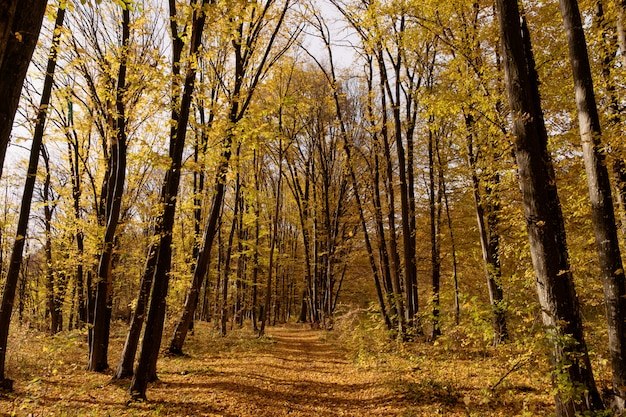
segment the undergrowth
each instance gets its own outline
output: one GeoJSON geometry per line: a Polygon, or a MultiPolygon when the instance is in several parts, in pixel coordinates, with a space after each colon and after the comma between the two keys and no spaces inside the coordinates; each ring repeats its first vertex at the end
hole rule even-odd
{"type": "Polygon", "coordinates": [[[490,344],[490,338],[476,333],[468,334],[461,325],[444,329],[444,334],[433,342],[428,342],[418,336],[415,341],[402,341],[384,326],[376,310],[372,309],[346,309],[335,320],[335,330],[332,335],[326,337],[345,351],[348,358],[358,366],[369,369],[374,368],[386,374],[390,385],[396,394],[410,401],[414,405],[406,411],[405,416],[449,414],[472,416],[531,416],[552,414],[554,405],[551,393],[550,372],[545,343],[539,338],[528,338],[494,347],[490,344]]]}

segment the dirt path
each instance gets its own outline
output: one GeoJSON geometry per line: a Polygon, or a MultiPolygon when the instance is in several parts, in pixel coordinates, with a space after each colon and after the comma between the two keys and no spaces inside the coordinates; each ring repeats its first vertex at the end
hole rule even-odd
{"type": "MultiPolygon", "coordinates": [[[[292,325],[267,329],[268,338],[258,340],[249,332],[220,337],[205,323],[199,323],[196,334],[186,342],[187,357],[164,357],[158,362],[160,381],[150,386],[147,393],[149,401],[127,405],[129,381],[110,383],[111,375],[88,372],[84,369],[86,346],[83,334],[73,334],[51,337],[25,332],[12,339],[12,354],[9,359],[9,371],[15,380],[13,393],[0,395],[0,416],[210,416],[233,417],[326,416],[407,416],[407,401],[396,394],[388,379],[393,377],[378,372],[363,370],[346,360],[345,355],[328,343],[320,340],[324,333],[309,330],[307,326],[292,325]]],[[[124,334],[120,331],[112,340],[109,358],[111,367],[119,356],[124,334]]]]}
{"type": "MultiPolygon", "coordinates": [[[[226,337],[218,336],[210,323],[198,323],[195,335],[189,337],[184,348],[189,356],[160,358],[158,366],[160,381],[148,387],[148,402],[127,404],[129,381],[111,384],[111,375],[85,371],[87,346],[85,332],[67,332],[53,337],[25,328],[18,328],[10,340],[7,371],[14,382],[15,393],[0,394],[0,417],[79,416],[188,416],[235,417],[328,416],[407,417],[443,415],[451,417],[468,416],[549,415],[553,409],[548,372],[537,365],[525,368],[508,376],[495,393],[486,389],[507,373],[506,356],[496,356],[500,351],[456,350],[424,344],[414,345],[410,360],[382,355],[371,368],[355,366],[337,347],[321,339],[327,334],[298,325],[268,328],[268,338],[257,339],[249,329],[235,329],[226,337]]],[[[111,340],[109,364],[114,367],[125,338],[125,326],[116,328],[111,340]]]]}
{"type": "Polygon", "coordinates": [[[166,395],[171,402],[172,391],[179,392],[179,398],[185,399],[179,410],[191,415],[226,416],[230,417],[267,416],[399,416],[406,407],[392,392],[390,386],[379,373],[361,370],[347,361],[342,353],[320,340],[320,333],[298,326],[270,328],[267,333],[275,343],[259,351],[227,354],[204,359],[204,369],[185,369],[179,372],[190,381],[172,381],[169,375],[163,375],[164,386],[149,390],[149,396],[156,404],[169,401],[159,396],[166,395]]]}

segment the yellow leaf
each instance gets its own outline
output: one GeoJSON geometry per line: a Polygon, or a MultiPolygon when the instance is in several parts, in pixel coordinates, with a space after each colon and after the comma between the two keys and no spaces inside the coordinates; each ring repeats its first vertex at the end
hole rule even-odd
{"type": "Polygon", "coordinates": [[[22,36],[20,32],[15,32],[15,36],[18,41],[18,42],[22,42],[22,36]]]}

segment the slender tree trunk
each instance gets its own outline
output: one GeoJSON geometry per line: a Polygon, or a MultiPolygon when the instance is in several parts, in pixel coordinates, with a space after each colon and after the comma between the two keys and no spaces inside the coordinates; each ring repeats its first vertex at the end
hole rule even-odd
{"type": "Polygon", "coordinates": [[[255,197],[255,206],[254,210],[255,220],[255,229],[253,261],[252,282],[252,291],[251,314],[252,328],[255,333],[258,331],[257,318],[257,305],[258,299],[257,288],[259,269],[260,224],[260,194],[259,171],[259,158],[257,149],[255,147],[254,152],[254,175],[255,197]]]}
{"type": "Polygon", "coordinates": [[[269,265],[268,270],[267,283],[264,308],[264,313],[262,317],[258,335],[260,337],[264,335],[265,328],[269,318],[272,295],[272,279],[274,259],[274,254],[277,238],[278,240],[278,229],[280,218],[280,208],[282,204],[282,188],[283,166],[283,151],[282,136],[279,136],[279,154],[278,158],[279,170],[277,174],[275,199],[276,198],[272,223],[272,229],[270,239],[269,265]]]}
{"type": "Polygon", "coordinates": [[[501,271],[499,257],[499,238],[498,234],[496,209],[494,201],[498,198],[494,194],[492,185],[486,187],[492,194],[483,199],[480,192],[480,181],[478,177],[477,159],[474,150],[473,138],[474,119],[472,115],[466,115],[466,126],[470,131],[467,138],[468,162],[471,172],[472,184],[478,230],[490,301],[492,312],[492,326],[494,333],[493,345],[496,346],[508,338],[506,323],[505,310],[503,306],[503,290],[501,284],[501,271]],[[489,215],[485,216],[485,203],[490,205],[489,215]],[[484,223],[487,216],[487,225],[484,223]],[[486,203],[485,200],[492,202],[486,203]]]}
{"type": "Polygon", "coordinates": [[[77,134],[74,128],[73,113],[73,106],[71,101],[68,101],[68,122],[66,136],[68,143],[68,159],[70,163],[70,167],[72,190],[72,198],[74,213],[74,218],[76,225],[75,236],[77,252],[77,262],[75,274],[76,298],[77,298],[76,307],[78,311],[75,328],[81,328],[87,321],[87,310],[85,293],[83,260],[84,248],[84,233],[80,225],[81,215],[81,172],[79,163],[80,161],[80,147],[77,134]]]}
{"type": "MultiPolygon", "coordinates": [[[[428,153],[429,169],[429,200],[431,251],[431,267],[432,327],[430,339],[434,340],[441,335],[440,323],[440,289],[441,267],[439,241],[439,223],[441,200],[441,190],[436,191],[434,157],[436,144],[435,143],[436,139],[433,131],[429,129],[428,153]]],[[[430,120],[431,124],[434,121],[430,120]]]]}
{"type": "MultiPolygon", "coordinates": [[[[445,184],[442,177],[440,185],[443,196],[443,200],[445,205],[447,224],[450,238],[452,262],[452,276],[454,292],[454,312],[455,324],[459,326],[460,320],[460,302],[459,297],[458,274],[458,264],[456,252],[456,246],[452,224],[452,220],[445,184]]],[[[442,166],[441,157],[438,149],[439,166],[442,166]]]]}
{"type": "Polygon", "coordinates": [[[141,278],[139,292],[136,305],[132,315],[130,325],[125,342],[120,360],[112,379],[115,380],[132,377],[134,362],[143,324],[145,320],[156,264],[158,252],[158,245],[154,244],[150,246],[143,274],[141,278]]]}
{"type": "Polygon", "coordinates": [[[381,135],[383,146],[383,153],[385,164],[385,182],[387,194],[387,214],[389,234],[389,251],[391,256],[393,301],[397,313],[396,324],[399,334],[404,335],[406,330],[405,315],[406,317],[402,289],[400,281],[400,260],[397,242],[396,225],[394,179],[394,173],[389,141],[388,122],[387,112],[388,110],[385,89],[388,83],[388,78],[383,56],[382,45],[378,44],[376,51],[376,56],[379,69],[380,81],[379,89],[380,90],[382,119],[381,124],[381,135]]]}
{"type": "MultiPolygon", "coordinates": [[[[179,111],[174,109],[172,113],[172,119],[177,121],[175,136],[171,137],[170,151],[172,159],[171,164],[166,174],[161,194],[161,201],[164,206],[164,212],[157,221],[160,225],[156,228],[161,231],[151,296],[144,334],[140,355],[130,387],[131,400],[145,400],[148,381],[155,376],[158,353],[160,348],[165,316],[166,304],[166,299],[169,283],[169,274],[171,267],[171,250],[172,234],[177,197],[180,179],[180,172],[193,91],[195,85],[196,69],[195,65],[189,65],[186,73],[183,92],[179,111]]],[[[196,55],[201,44],[206,17],[203,10],[212,0],[203,0],[200,7],[194,14],[190,41],[190,58],[196,55]]],[[[176,17],[174,0],[170,0],[170,15],[176,17]]],[[[173,29],[172,35],[174,40],[178,39],[177,30],[173,29]]],[[[175,20],[171,25],[175,29],[175,20]]]]}
{"type": "MultiPolygon", "coordinates": [[[[416,318],[418,302],[414,297],[417,293],[413,291],[413,287],[416,286],[417,281],[416,264],[416,247],[414,230],[411,229],[412,220],[412,216],[409,205],[409,188],[407,170],[407,165],[410,161],[406,162],[405,149],[402,137],[402,122],[400,110],[401,82],[401,76],[400,72],[401,64],[401,57],[399,52],[394,65],[395,73],[395,85],[393,95],[390,87],[389,92],[390,96],[395,98],[392,104],[392,111],[394,123],[394,136],[397,155],[400,184],[401,219],[403,246],[404,284],[404,293],[406,305],[404,310],[406,323],[409,328],[417,328],[416,318]]],[[[401,33],[404,29],[404,16],[401,22],[401,33]]]]}
{"type": "Polygon", "coordinates": [[[53,268],[52,241],[52,226],[53,204],[51,200],[50,191],[51,176],[49,158],[48,152],[42,143],[41,151],[41,155],[44,161],[45,169],[45,176],[43,188],[45,235],[45,241],[44,248],[46,263],[46,285],[47,309],[50,315],[50,333],[55,334],[61,330],[60,325],[60,306],[57,305],[57,296],[55,288],[55,280],[53,268]]]}
{"type": "Polygon", "coordinates": [[[226,175],[228,170],[228,163],[231,153],[230,147],[232,142],[232,133],[228,133],[227,147],[222,154],[222,165],[219,167],[215,182],[215,192],[203,236],[202,246],[198,253],[190,287],[186,297],[183,313],[175,329],[174,335],[168,348],[168,353],[176,355],[182,355],[182,348],[197,305],[198,296],[203,277],[208,273],[208,267],[211,249],[218,229],[218,220],[222,209],[225,192],[226,175]]]}
{"type": "Polygon", "coordinates": [[[110,175],[108,180],[106,209],[106,225],[102,250],[98,270],[98,281],[96,287],[96,296],[94,309],[93,336],[91,343],[88,367],[90,371],[101,372],[108,369],[108,355],[109,333],[112,305],[113,279],[112,275],[113,253],[117,227],[119,222],[123,192],[125,186],[127,150],[126,117],[125,107],[126,77],[130,31],[130,11],[128,5],[122,9],[122,50],[116,86],[115,104],[117,117],[114,124],[116,135],[112,142],[110,154],[110,175]]]}
{"type": "Polygon", "coordinates": [[[42,92],[40,104],[37,116],[31,147],[30,156],[17,227],[16,234],[0,305],[0,386],[8,391],[12,391],[12,380],[6,378],[5,371],[6,351],[10,324],[16,289],[22,262],[23,250],[25,245],[33,193],[36,179],[38,164],[44,133],[44,129],[53,85],[57,56],[65,13],[65,9],[59,7],[56,18],[54,36],[50,50],[42,92]]]}
{"type": "Polygon", "coordinates": [[[585,168],[592,208],[592,217],[596,243],[604,289],[606,312],[613,377],[614,403],[622,413],[626,403],[626,290],[625,275],[622,263],[615,219],[609,174],[605,162],[605,155],[602,149],[600,121],[595,100],[595,95],[586,42],[577,0],[559,0],[560,7],[568,42],[570,61],[572,69],[585,168]]]}
{"type": "MultiPolygon", "coordinates": [[[[237,219],[239,212],[239,200],[241,196],[240,179],[238,174],[237,176],[235,194],[235,198],[233,218],[227,244],[222,284],[222,302],[220,314],[220,335],[225,336],[227,331],[228,311],[228,289],[230,284],[229,280],[230,270],[230,264],[233,246],[234,237],[238,222],[237,219]]],[[[236,155],[239,156],[239,148],[236,155]]]]}
{"type": "Polygon", "coordinates": [[[574,287],[568,256],[563,218],[557,191],[554,171],[550,155],[547,149],[547,135],[541,109],[537,76],[527,28],[521,23],[517,0],[496,0],[504,57],[505,77],[513,123],[513,133],[515,137],[515,152],[518,168],[518,177],[529,236],[531,256],[537,282],[537,287],[544,325],[550,336],[553,348],[556,412],[557,417],[572,416],[576,413],[603,409],[603,404],[596,387],[584,338],[578,300],[574,287]]]}

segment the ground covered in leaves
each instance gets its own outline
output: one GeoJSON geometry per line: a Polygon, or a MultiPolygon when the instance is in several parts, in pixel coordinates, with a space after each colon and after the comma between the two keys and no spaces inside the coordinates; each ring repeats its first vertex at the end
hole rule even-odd
{"type": "MultiPolygon", "coordinates": [[[[87,352],[85,332],[65,332],[52,337],[17,325],[13,328],[7,360],[7,376],[15,380],[14,393],[0,395],[0,416],[213,416],[236,417],[259,416],[478,416],[549,415],[552,409],[548,374],[542,363],[511,346],[478,349],[449,341],[445,343],[399,343],[368,338],[358,334],[340,335],[336,332],[314,331],[304,325],[292,324],[269,328],[265,337],[257,338],[247,329],[233,330],[225,339],[216,334],[210,323],[197,323],[195,334],[187,340],[185,357],[164,357],[159,360],[159,381],[148,388],[148,402],[127,404],[129,382],[110,383],[111,374],[85,372],[87,352]]],[[[110,366],[115,367],[124,338],[124,325],[115,330],[111,343],[110,366]]]]}

